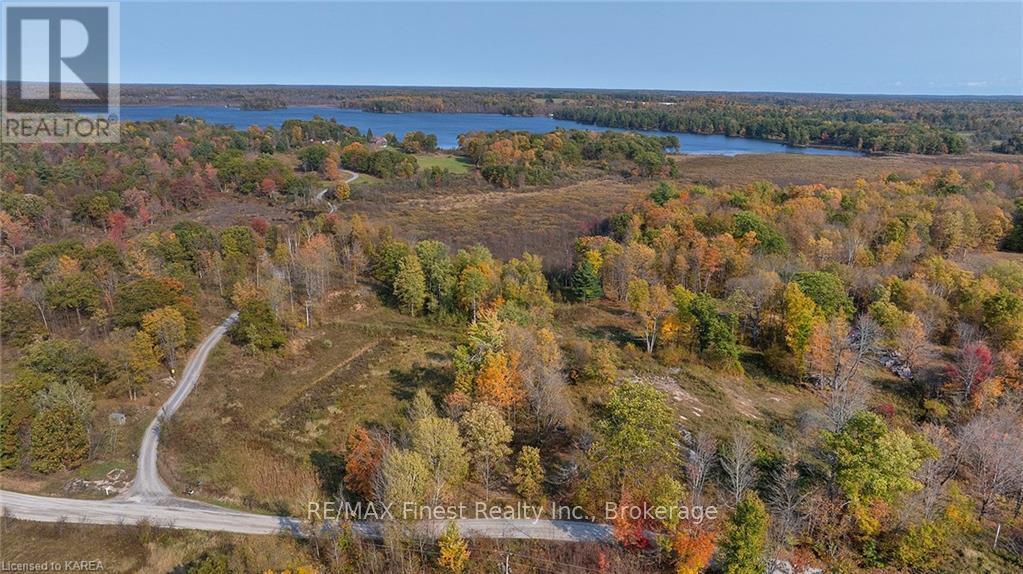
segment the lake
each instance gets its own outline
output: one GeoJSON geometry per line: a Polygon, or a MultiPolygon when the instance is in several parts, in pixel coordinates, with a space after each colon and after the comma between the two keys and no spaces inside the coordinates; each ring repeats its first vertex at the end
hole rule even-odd
{"type": "MultiPolygon", "coordinates": [[[[213,106],[140,106],[121,106],[121,118],[125,121],[145,121],[161,119],[172,119],[177,115],[197,117],[209,123],[230,125],[241,130],[253,125],[279,127],[286,119],[310,119],[317,115],[327,119],[333,118],[340,124],[355,127],[363,131],[371,129],[375,135],[393,133],[400,138],[407,132],[417,130],[437,135],[439,148],[456,149],[458,134],[476,131],[510,130],[543,133],[559,128],[601,131],[612,129],[545,117],[524,117],[493,114],[412,112],[396,114],[385,114],[366,112],[360,110],[319,107],[295,107],[284,109],[261,111],[213,106]]],[[[743,154],[786,153],[820,155],[863,155],[857,151],[788,146],[783,143],[718,135],[682,134],[652,131],[640,131],[648,135],[674,135],[680,138],[682,154],[727,155],[743,154]]]]}

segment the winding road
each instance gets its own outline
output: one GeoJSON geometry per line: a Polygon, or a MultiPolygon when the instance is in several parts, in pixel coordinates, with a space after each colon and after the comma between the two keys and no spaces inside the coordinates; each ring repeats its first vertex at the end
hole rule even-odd
{"type": "MultiPolygon", "coordinates": [[[[128,490],[112,499],[100,500],[69,499],[25,494],[0,490],[0,506],[5,515],[23,520],[96,524],[134,524],[144,521],[159,527],[253,534],[275,534],[283,532],[301,536],[308,532],[308,523],[298,518],[242,512],[175,496],[159,475],[157,457],[161,425],[178,410],[198,382],[210,353],[237,319],[236,311],[213,330],[192,353],[176,387],[147,428],[140,447],[136,476],[128,490]]],[[[614,540],[610,527],[604,524],[580,521],[531,519],[466,519],[456,521],[463,536],[503,539],[536,539],[567,542],[578,541],[610,542],[614,540]]],[[[353,529],[360,534],[371,537],[381,536],[382,522],[360,521],[352,524],[353,529]]],[[[413,523],[422,535],[436,535],[446,525],[445,521],[426,520],[413,523]]]]}
{"type": "MultiPolygon", "coordinates": [[[[324,188],[319,191],[315,197],[315,201],[326,201],[329,207],[328,213],[334,213],[337,209],[336,205],[328,200],[325,200],[325,196],[328,191],[328,188],[324,188]]],[[[349,184],[357,179],[360,176],[356,173],[351,171],[347,171],[352,175],[344,181],[349,184]]]]}

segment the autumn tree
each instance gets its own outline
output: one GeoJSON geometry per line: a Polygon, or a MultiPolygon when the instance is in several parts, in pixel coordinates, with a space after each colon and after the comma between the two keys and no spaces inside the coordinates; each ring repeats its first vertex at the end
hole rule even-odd
{"type": "Polygon", "coordinates": [[[468,564],[471,554],[467,543],[461,536],[456,522],[450,520],[438,541],[438,552],[437,565],[451,574],[461,574],[468,564]]]}
{"type": "Polygon", "coordinates": [[[494,472],[503,467],[505,460],[511,453],[510,443],[514,433],[497,408],[489,404],[482,403],[477,405],[462,416],[460,421],[466,441],[466,447],[471,458],[477,474],[489,491],[493,483],[494,472]]]}
{"type": "Polygon", "coordinates": [[[421,456],[429,472],[430,482],[430,499],[433,504],[437,504],[447,496],[452,488],[458,486],[466,476],[468,468],[466,461],[466,450],[459,432],[458,424],[449,419],[431,416],[413,420],[411,434],[411,446],[413,451],[421,456]]]}
{"type": "Polygon", "coordinates": [[[543,487],[544,473],[540,457],[540,450],[534,447],[524,446],[519,452],[511,482],[515,485],[517,493],[531,504],[541,504],[544,499],[543,487]]]}
{"type": "Polygon", "coordinates": [[[993,373],[992,353],[984,341],[971,341],[962,346],[957,353],[956,362],[947,364],[946,369],[948,381],[948,387],[954,392],[956,397],[965,403],[977,404],[982,397],[984,384],[989,380],[993,373]]]}
{"type": "Polygon", "coordinates": [[[716,548],[715,541],[717,532],[699,525],[692,525],[684,522],[672,536],[672,547],[677,558],[676,563],[676,574],[699,574],[708,566],[716,548]]]}
{"type": "Polygon", "coordinates": [[[804,359],[815,326],[824,320],[824,316],[812,299],[804,294],[799,284],[791,281],[786,287],[783,295],[784,309],[784,322],[785,342],[794,357],[797,368],[802,372],[804,363],[804,359]]]}
{"type": "Polygon", "coordinates": [[[484,357],[475,380],[475,393],[478,400],[502,409],[507,409],[521,402],[523,398],[523,391],[521,378],[516,368],[516,361],[503,351],[487,353],[484,357]]]}
{"type": "Polygon", "coordinates": [[[31,430],[31,464],[34,471],[48,474],[60,470],[67,470],[79,466],[85,461],[89,451],[89,441],[84,422],[80,416],[75,413],[72,406],[68,404],[57,404],[39,411],[32,423],[31,430]]]}
{"type": "Polygon", "coordinates": [[[186,331],[185,320],[179,310],[173,307],[163,307],[146,313],[142,318],[142,329],[149,334],[159,346],[169,369],[174,372],[178,350],[186,344],[186,331]]]}
{"type": "Polygon", "coordinates": [[[671,309],[671,300],[664,285],[660,284],[651,285],[644,279],[635,279],[629,282],[626,300],[630,309],[637,317],[643,326],[643,338],[646,345],[647,354],[652,353],[662,321],[668,314],[671,309]]]}
{"type": "Polygon", "coordinates": [[[383,453],[382,445],[363,427],[357,426],[349,433],[346,443],[346,450],[344,484],[346,488],[367,500],[371,500],[373,493],[373,479],[379,467],[383,453]]]}
{"type": "Polygon", "coordinates": [[[401,259],[398,265],[398,271],[394,278],[392,286],[392,291],[399,303],[401,309],[405,312],[414,317],[422,310],[427,295],[426,286],[426,280],[422,267],[418,258],[413,252],[401,259]]]}
{"type": "Polygon", "coordinates": [[[145,331],[138,331],[129,343],[127,351],[129,396],[131,400],[136,400],[138,387],[148,379],[149,373],[158,366],[163,357],[163,351],[150,334],[145,331]]]}

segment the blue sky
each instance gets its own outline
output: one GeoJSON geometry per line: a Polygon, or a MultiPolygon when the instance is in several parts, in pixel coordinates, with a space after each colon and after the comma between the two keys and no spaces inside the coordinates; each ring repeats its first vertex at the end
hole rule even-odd
{"type": "Polygon", "coordinates": [[[988,3],[914,2],[906,3],[832,2],[595,2],[537,3],[515,2],[406,3],[302,2],[141,2],[130,0],[121,4],[121,79],[127,83],[199,83],[636,88],[696,90],[919,94],[1023,95],[1023,2],[988,3]]]}

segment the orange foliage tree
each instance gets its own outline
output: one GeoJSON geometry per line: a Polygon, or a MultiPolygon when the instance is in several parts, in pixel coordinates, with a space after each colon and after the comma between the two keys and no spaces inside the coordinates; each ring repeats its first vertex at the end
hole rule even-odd
{"type": "Polygon", "coordinates": [[[365,428],[359,426],[351,431],[347,439],[347,456],[345,466],[344,484],[349,490],[358,494],[366,499],[371,499],[373,494],[372,485],[372,479],[376,472],[382,458],[383,450],[379,442],[371,436],[365,428]]]}

